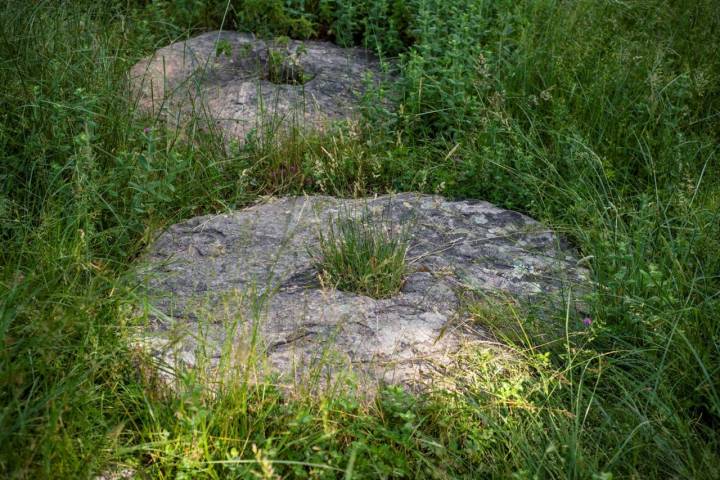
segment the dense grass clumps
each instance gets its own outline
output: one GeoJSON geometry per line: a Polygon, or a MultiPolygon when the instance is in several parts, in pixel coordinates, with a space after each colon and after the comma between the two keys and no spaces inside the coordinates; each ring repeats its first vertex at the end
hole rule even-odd
{"type": "Polygon", "coordinates": [[[394,231],[391,225],[387,225],[369,215],[358,217],[343,217],[333,220],[325,233],[319,231],[317,248],[311,252],[322,281],[327,286],[376,298],[387,298],[398,292],[402,286],[408,269],[406,259],[408,244],[407,233],[394,231]]]}
{"type": "MultiPolygon", "coordinates": [[[[313,478],[714,478],[720,461],[720,181],[720,56],[720,11],[715,0],[618,2],[535,0],[376,0],[366,1],[234,0],[114,1],[4,2],[0,8],[0,276],[0,476],[12,478],[86,478],[118,464],[128,464],[151,478],[246,478],[250,476],[313,478]],[[193,215],[237,209],[264,195],[315,193],[356,196],[411,190],[487,200],[540,217],[566,235],[582,253],[596,283],[587,324],[576,324],[563,312],[537,319],[530,308],[512,302],[468,307],[469,317],[512,345],[520,363],[500,370],[493,359],[475,350],[461,390],[420,397],[389,388],[368,406],[340,394],[288,397],[268,384],[238,382],[208,393],[192,375],[183,376],[179,392],[169,392],[138,373],[138,361],[126,337],[138,292],[127,274],[134,259],[164,226],[193,215]],[[267,37],[317,38],[370,48],[398,69],[398,81],[370,92],[363,105],[363,123],[318,134],[259,132],[241,147],[227,149],[220,138],[194,124],[177,132],[158,118],[139,117],[126,93],[128,67],[158,47],[197,32],[221,27],[250,30],[267,37]]],[[[391,260],[377,285],[398,277],[402,246],[373,231],[380,226],[337,226],[325,241],[338,271],[373,280],[372,255],[391,260]]]]}

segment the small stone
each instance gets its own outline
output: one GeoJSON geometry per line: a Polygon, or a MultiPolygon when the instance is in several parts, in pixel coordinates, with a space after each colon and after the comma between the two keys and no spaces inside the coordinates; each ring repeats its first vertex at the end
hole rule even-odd
{"type": "Polygon", "coordinates": [[[131,480],[137,477],[135,469],[129,468],[117,468],[117,469],[104,472],[99,475],[95,476],[95,480],[131,480]]]}

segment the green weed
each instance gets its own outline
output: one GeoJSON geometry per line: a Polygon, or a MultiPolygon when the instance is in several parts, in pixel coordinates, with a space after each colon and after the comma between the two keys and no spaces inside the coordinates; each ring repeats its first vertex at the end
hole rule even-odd
{"type": "Polygon", "coordinates": [[[376,298],[386,298],[398,292],[402,286],[408,270],[406,259],[408,244],[407,233],[395,231],[393,227],[365,212],[360,217],[348,215],[331,220],[329,227],[326,231],[319,230],[317,250],[310,250],[323,284],[343,291],[352,292],[376,298]]]}

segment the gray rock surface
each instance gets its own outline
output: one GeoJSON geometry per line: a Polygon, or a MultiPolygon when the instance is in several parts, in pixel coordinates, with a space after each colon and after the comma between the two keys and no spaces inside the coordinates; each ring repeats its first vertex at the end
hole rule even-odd
{"type": "Polygon", "coordinates": [[[441,197],[408,193],[371,199],[350,200],[321,196],[277,199],[229,214],[202,216],[172,226],[157,239],[143,261],[151,308],[149,327],[143,335],[158,355],[172,351],[174,359],[193,366],[198,346],[203,346],[212,363],[219,362],[224,348],[240,367],[250,362],[280,376],[287,383],[296,382],[320,364],[321,372],[333,374],[347,367],[363,379],[403,384],[410,387],[423,384],[464,345],[488,338],[481,329],[468,323],[463,316],[462,299],[480,292],[503,293],[531,301],[559,300],[565,288],[587,284],[587,272],[577,266],[577,259],[554,232],[526,216],[479,201],[449,201],[441,197]],[[378,300],[321,286],[307,247],[315,246],[318,231],[327,229],[331,218],[360,214],[376,216],[393,228],[405,228],[412,234],[408,257],[412,269],[401,291],[391,298],[378,300]]]}
{"type": "Polygon", "coordinates": [[[309,41],[266,42],[248,34],[225,31],[207,33],[162,48],[136,64],[130,71],[131,86],[142,111],[159,115],[174,124],[181,124],[193,118],[215,123],[228,138],[244,142],[248,134],[282,126],[322,129],[331,121],[351,119],[369,74],[376,80],[381,76],[379,62],[365,50],[339,47],[329,42],[309,41]]]}

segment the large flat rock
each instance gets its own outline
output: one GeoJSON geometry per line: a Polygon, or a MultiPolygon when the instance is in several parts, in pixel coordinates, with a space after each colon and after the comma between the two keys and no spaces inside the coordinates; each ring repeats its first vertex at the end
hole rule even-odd
{"type": "Polygon", "coordinates": [[[162,48],[136,64],[130,71],[131,84],[141,111],[160,116],[176,125],[193,119],[216,124],[227,137],[242,143],[250,133],[293,126],[301,128],[324,129],[330,122],[355,118],[358,101],[370,76],[377,80],[381,75],[379,61],[365,50],[354,48],[342,48],[328,42],[287,40],[279,44],[258,39],[251,34],[223,31],[206,33],[162,48]],[[270,71],[270,52],[281,58],[292,64],[302,71],[304,83],[275,83],[270,71]]]}
{"type": "Polygon", "coordinates": [[[449,201],[441,197],[409,193],[368,199],[350,200],[322,196],[281,198],[229,214],[202,216],[174,225],[158,238],[143,260],[151,308],[149,327],[143,334],[158,352],[174,352],[176,360],[193,366],[199,345],[217,363],[224,351],[242,366],[251,362],[292,384],[320,364],[326,374],[349,369],[366,379],[413,386],[424,382],[435,366],[447,363],[462,346],[487,338],[482,330],[464,321],[463,299],[481,292],[506,294],[526,301],[561,302],[566,289],[587,286],[587,272],[577,266],[577,258],[550,229],[526,216],[479,201],[449,201]],[[369,213],[390,225],[407,229],[412,236],[408,254],[411,270],[401,291],[391,298],[379,300],[322,286],[307,248],[316,245],[318,232],[327,230],[330,220],[342,215],[360,215],[369,213]]]}

